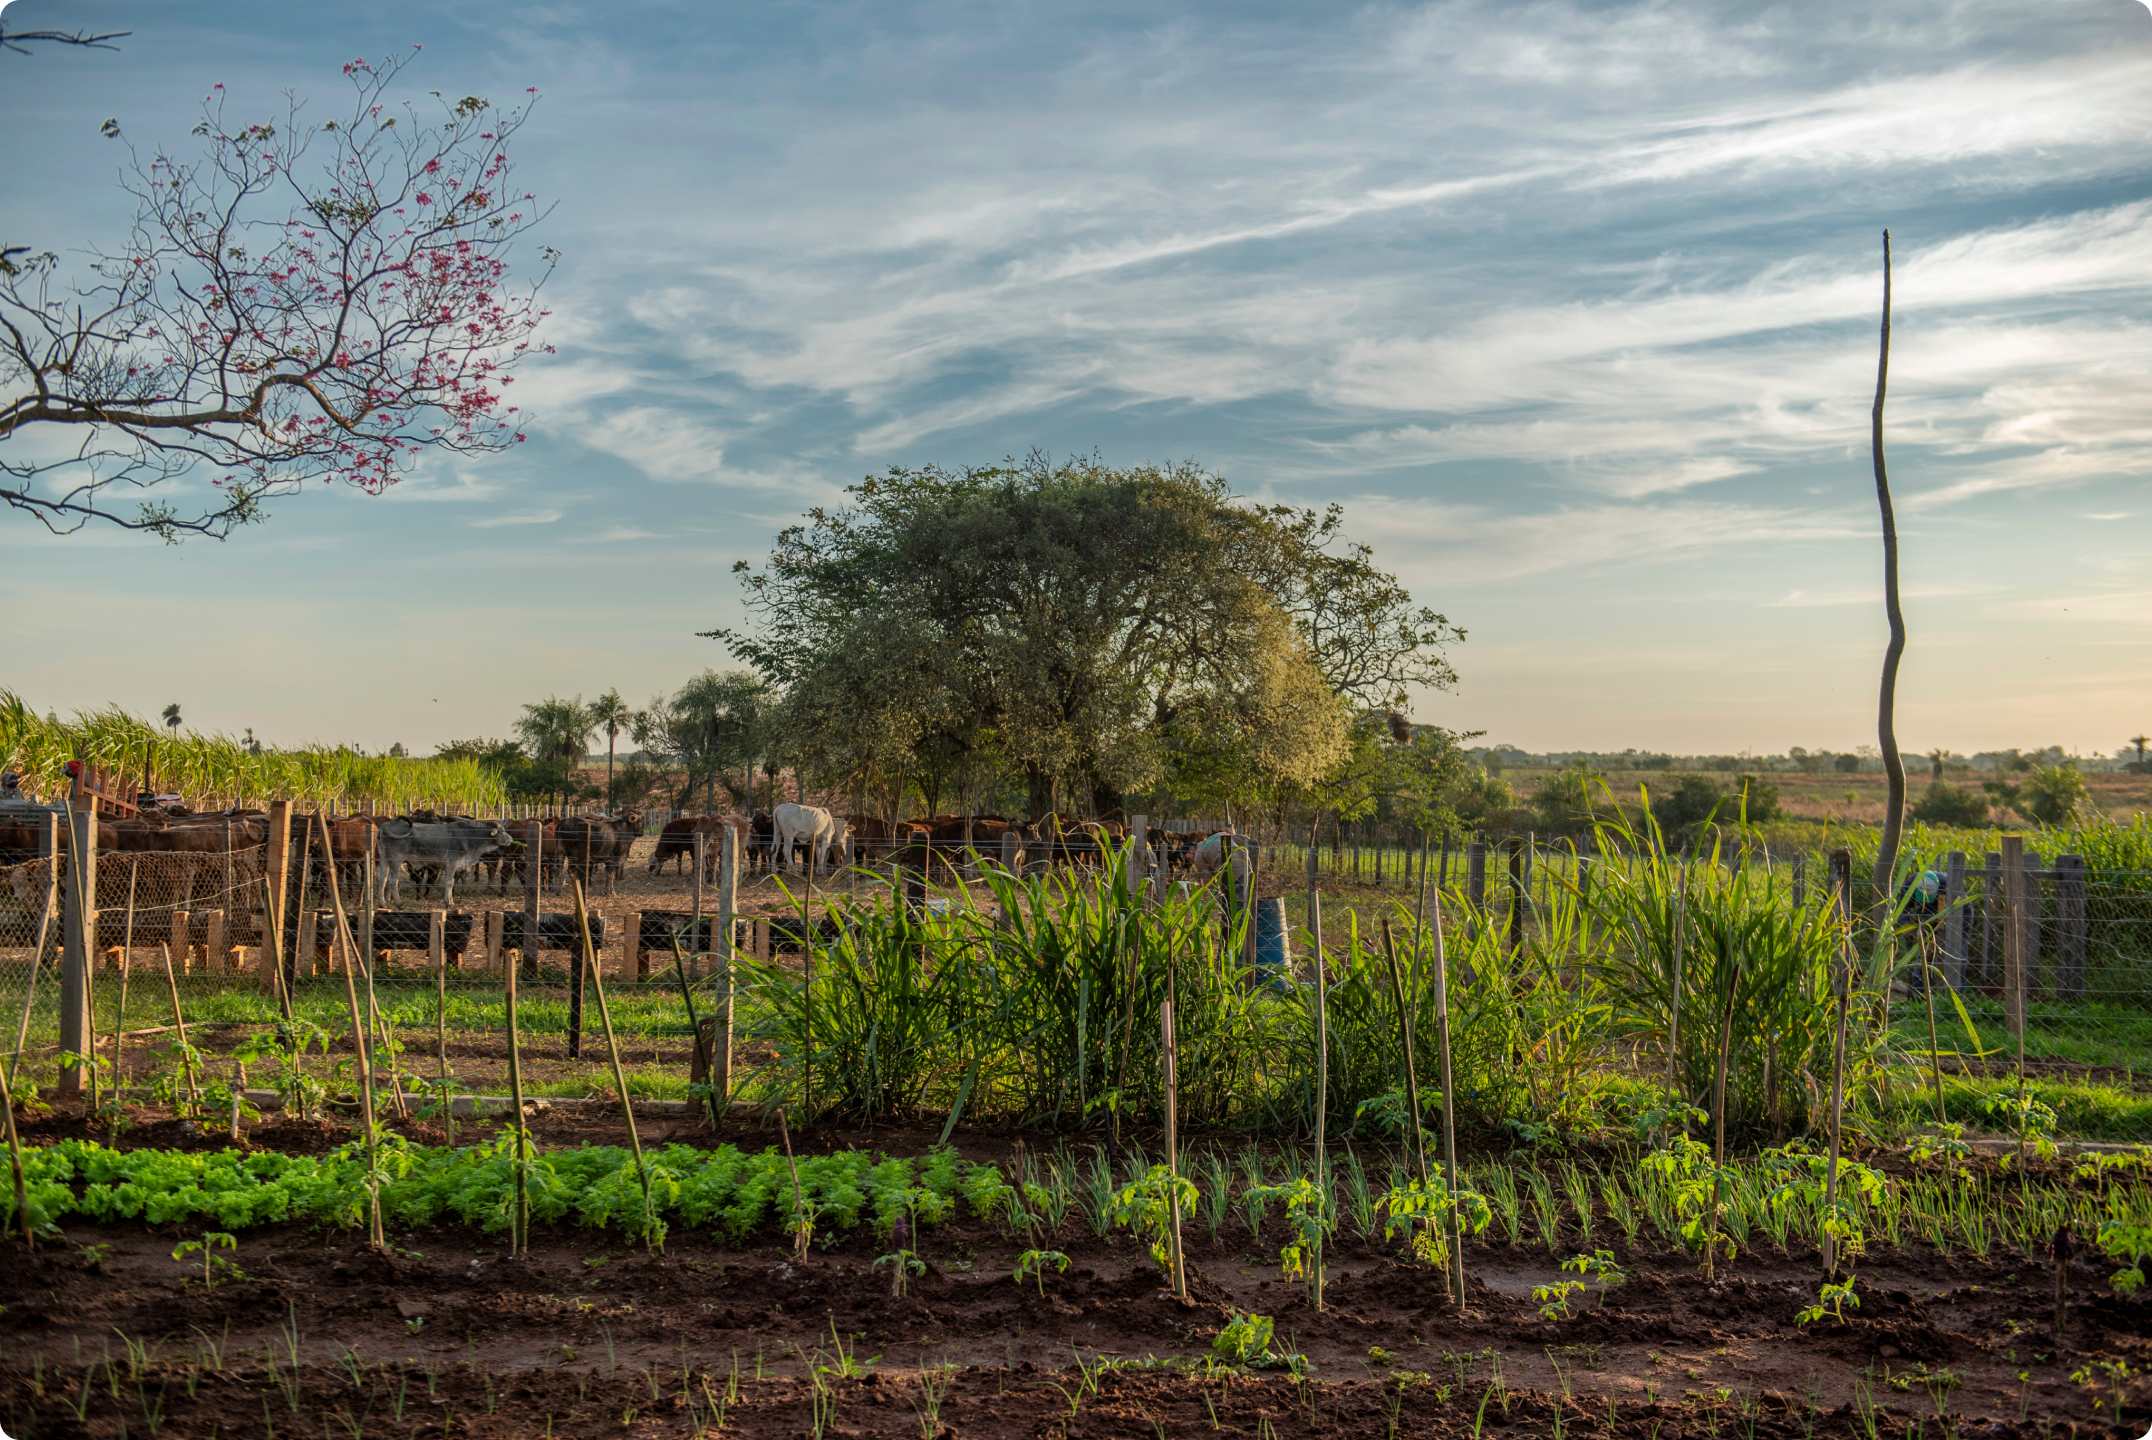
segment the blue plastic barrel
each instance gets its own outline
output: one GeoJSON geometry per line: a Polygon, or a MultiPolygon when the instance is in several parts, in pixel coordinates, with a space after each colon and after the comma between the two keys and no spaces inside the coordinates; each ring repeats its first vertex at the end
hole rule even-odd
{"type": "Polygon", "coordinates": [[[1282,898],[1257,899],[1255,912],[1256,934],[1255,956],[1257,970],[1263,982],[1281,990],[1290,988],[1287,972],[1287,941],[1284,902],[1282,898]]]}

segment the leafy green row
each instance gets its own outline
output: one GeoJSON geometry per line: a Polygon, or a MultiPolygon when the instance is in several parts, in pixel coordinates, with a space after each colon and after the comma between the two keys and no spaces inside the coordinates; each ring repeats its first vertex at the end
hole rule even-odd
{"type": "MultiPolygon", "coordinates": [[[[24,1153],[30,1219],[43,1229],[72,1214],[106,1222],[134,1218],[161,1225],[202,1217],[229,1231],[295,1219],[356,1226],[365,1210],[365,1160],[356,1144],[316,1159],[270,1152],[117,1150],[73,1139],[24,1153]]],[[[975,1214],[989,1215],[1000,1200],[1001,1174],[942,1147],[917,1160],[852,1151],[798,1158],[799,1207],[828,1244],[867,1220],[884,1239],[907,1213],[916,1225],[945,1223],[968,1196],[975,1214]]],[[[674,1144],[648,1153],[659,1213],[737,1244],[769,1220],[785,1221],[794,1214],[792,1168],[774,1148],[750,1154],[728,1144],[706,1152],[674,1144]]],[[[392,1144],[382,1154],[384,1220],[399,1227],[462,1222],[495,1231],[508,1226],[516,1164],[512,1143],[455,1149],[392,1144]]],[[[640,1182],[632,1153],[616,1147],[586,1147],[531,1155],[525,1162],[531,1216],[537,1222],[635,1226],[643,1214],[640,1182]]],[[[16,1207],[11,1187],[0,1187],[0,1215],[12,1226],[16,1207]]]]}

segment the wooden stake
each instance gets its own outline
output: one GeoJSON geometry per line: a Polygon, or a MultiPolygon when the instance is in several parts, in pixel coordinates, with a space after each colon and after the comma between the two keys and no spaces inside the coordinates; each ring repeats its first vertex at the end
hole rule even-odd
{"type": "MultiPolygon", "coordinates": [[[[49,902],[41,918],[32,957],[17,1041],[5,1070],[5,1090],[0,1092],[0,1110],[5,1112],[6,1124],[17,1204],[17,1213],[26,1246],[34,1247],[34,1234],[27,1211],[27,1194],[20,1142],[13,1111],[13,1082],[27,1038],[27,1031],[40,965],[54,907],[49,902]]],[[[58,860],[55,855],[54,862],[56,876],[58,860]]]]}
{"type": "MultiPolygon", "coordinates": [[[[371,1049],[372,1030],[358,1000],[352,964],[348,962],[342,967],[355,1050],[355,1071],[368,1166],[369,1221],[369,1246],[377,1251],[386,1247],[380,1210],[371,1049]]],[[[322,838],[336,927],[335,940],[350,957],[353,950],[352,939],[341,897],[327,813],[315,812],[322,838]]]]}
{"type": "Polygon", "coordinates": [[[1669,964],[1670,996],[1670,1014],[1667,1089],[1670,1103],[1685,1098],[1677,1079],[1680,1053],[1680,1025],[1684,976],[1684,930],[1687,872],[1684,864],[1679,879],[1672,922],[1669,964]]]}
{"type": "Polygon", "coordinates": [[[520,953],[516,965],[504,965],[506,1015],[509,1045],[508,1063],[515,1142],[514,1185],[514,1213],[512,1219],[511,1253],[527,1253],[529,1209],[526,1164],[528,1143],[520,1069],[520,1042],[517,1012],[517,985],[521,962],[520,953]]]}
{"type": "Polygon", "coordinates": [[[1463,1255],[1463,1221],[1453,1200],[1461,1185],[1457,1164],[1451,1040],[1447,990],[1445,941],[1442,923],[1441,895],[1438,887],[1432,898],[1432,935],[1437,1035],[1443,1104],[1443,1145],[1447,1185],[1453,1198],[1451,1212],[1456,1301],[1461,1312],[1465,1302],[1465,1275],[1463,1255]]]}
{"type": "MultiPolygon", "coordinates": [[[[436,1017],[438,1065],[441,1090],[441,1109],[447,1145],[453,1149],[455,1138],[452,1099],[450,1092],[450,1074],[446,1052],[445,997],[446,958],[444,953],[436,957],[437,1002],[436,1017]]],[[[440,941],[445,920],[437,915],[431,927],[431,939],[440,941]]]]}
{"type": "Polygon", "coordinates": [[[1841,1119],[1843,1100],[1844,1058],[1850,996],[1850,957],[1845,953],[1851,939],[1841,941],[1841,957],[1837,975],[1838,1011],[1835,1022],[1830,1109],[1828,1118],[1830,1143],[1825,1202],[1826,1226],[1821,1240],[1826,1277],[1837,1279],[1837,1242],[1830,1226],[1835,1223],[1835,1205],[1841,1144],[1841,1119]]]}
{"type": "MultiPolygon", "coordinates": [[[[190,1047],[185,1027],[171,956],[169,944],[161,943],[160,950],[174,1017],[175,1030],[183,1055],[190,1047]]],[[[193,1061],[183,1059],[182,1067],[187,1083],[190,1116],[199,1113],[199,1094],[195,1079],[193,1061]]]]}
{"type": "MultiPolygon", "coordinates": [[[[650,1249],[650,1237],[656,1218],[652,1205],[649,1171],[632,1110],[631,1098],[627,1089],[615,1034],[610,1024],[609,1011],[602,980],[602,966],[594,963],[589,966],[590,978],[624,1119],[635,1157],[646,1210],[644,1238],[650,1249]]],[[[588,955],[592,950],[587,909],[581,878],[575,881],[576,912],[584,951],[588,955]]]]}
{"type": "Polygon", "coordinates": [[[1715,1259],[1725,1155],[1725,1120],[1727,1083],[1732,1021],[1740,979],[1741,966],[1737,959],[1732,964],[1717,1056],[1714,1109],[1715,1131],[1714,1156],[1715,1168],[1711,1211],[1707,1226],[1707,1250],[1705,1268],[1707,1283],[1715,1278],[1715,1259]]]}
{"type": "Polygon", "coordinates": [[[121,975],[113,1035],[114,1041],[113,1083],[116,1105],[122,1080],[122,1051],[125,1030],[124,1019],[131,969],[131,948],[134,922],[139,862],[131,859],[128,897],[123,935],[121,975]]]}
{"type": "Polygon", "coordinates": [[[2065,1224],[2056,1230],[2051,1242],[2051,1254],[2055,1268],[2052,1330],[2054,1339],[2058,1344],[2066,1333],[2066,1307],[2069,1264],[2075,1248],[2070,1230],[2065,1224]]]}
{"type": "Polygon", "coordinates": [[[736,913],[740,833],[728,824],[721,833],[719,844],[718,904],[720,930],[716,947],[716,964],[722,989],[718,1003],[715,1054],[707,1057],[713,1094],[713,1122],[721,1106],[728,1106],[731,1097],[736,975],[736,913]]]}
{"type": "Polygon", "coordinates": [[[793,1224],[797,1257],[803,1261],[806,1257],[807,1233],[802,1224],[804,1209],[803,1197],[796,1164],[783,1109],[780,1105],[777,1115],[781,1138],[789,1167],[794,1197],[793,1224]]]}
{"type": "Polygon", "coordinates": [[[1161,1031],[1164,1054],[1164,1092],[1167,1162],[1172,1184],[1169,1191],[1170,1208],[1172,1273],[1169,1278],[1175,1297],[1186,1301],[1187,1294],[1181,1222],[1177,1134],[1177,1046],[1174,1025],[1174,1001],[1169,997],[1161,1007],[1161,1031]]]}
{"type": "Polygon", "coordinates": [[[1397,1008],[1401,1043],[1406,1075],[1410,1119],[1419,1175],[1422,1185],[1427,1186],[1431,1179],[1428,1164],[1420,1111],[1412,1029],[1389,914],[1382,916],[1383,941],[1394,1000],[1397,1008]]]}
{"type": "MultiPolygon", "coordinates": [[[[1323,949],[1320,894],[1316,884],[1317,853],[1311,846],[1308,869],[1310,935],[1316,987],[1316,1049],[1315,1165],[1322,1225],[1326,1225],[1333,1197],[1330,1186],[1327,1150],[1327,1086],[1328,1075],[1327,974],[1323,949]]],[[[1317,1311],[1321,1312],[1324,1281],[1324,1245],[1319,1224],[1314,1256],[1313,1277],[1317,1311]]]]}

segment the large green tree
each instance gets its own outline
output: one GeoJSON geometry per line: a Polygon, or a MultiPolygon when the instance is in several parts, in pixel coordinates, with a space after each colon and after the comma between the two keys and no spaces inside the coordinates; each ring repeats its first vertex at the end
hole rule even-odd
{"type": "Polygon", "coordinates": [[[987,774],[1019,774],[1032,815],[1071,805],[1113,809],[1127,795],[1165,788],[1184,794],[1309,792],[1351,755],[1354,716],[1398,704],[1407,685],[1451,682],[1440,648],[1462,634],[1421,608],[1360,548],[1341,544],[1342,515],[1246,505],[1222,479],[1192,463],[1113,469],[1091,458],[1056,466],[1036,454],[1020,465],[898,469],[851,487],[846,507],[816,510],[780,535],[765,567],[741,565],[751,626],[709,632],[786,694],[784,725],[801,761],[828,778],[913,775],[931,793],[947,782],[969,791],[987,774]]]}

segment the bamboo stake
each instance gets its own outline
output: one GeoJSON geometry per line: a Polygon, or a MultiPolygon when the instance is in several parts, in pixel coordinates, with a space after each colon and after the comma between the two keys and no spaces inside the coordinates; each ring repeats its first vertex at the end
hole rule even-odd
{"type": "Polygon", "coordinates": [[[1465,1276],[1463,1254],[1463,1223],[1454,1198],[1461,1186],[1457,1167],[1450,1022],[1447,998],[1446,953],[1442,921],[1440,889],[1432,897],[1432,929],[1436,1015],[1443,1108],[1443,1138],[1446,1181],[1453,1200],[1450,1211],[1455,1273],[1455,1296],[1461,1312],[1465,1302],[1465,1276]]]}
{"type": "Polygon", "coordinates": [[[14,1114],[13,1085],[15,1066],[11,1060],[7,1068],[5,1093],[0,1093],[0,1111],[4,1111],[18,1221],[26,1247],[34,1250],[35,1238],[28,1211],[26,1177],[19,1134],[14,1114]]]}
{"type": "MultiPolygon", "coordinates": [[[[159,943],[172,1007],[177,1037],[183,1057],[191,1048],[185,1026],[168,943],[159,943]]],[[[190,1059],[182,1059],[182,1070],[187,1082],[190,1115],[198,1115],[200,1106],[199,1093],[195,1079],[195,1065],[190,1059]]]]}
{"type": "Polygon", "coordinates": [[[135,914],[139,861],[131,859],[127,907],[123,932],[121,974],[114,1029],[114,1056],[112,1069],[115,1106],[117,1106],[122,1079],[122,1049],[125,1035],[124,1018],[132,964],[131,948],[135,914]]]}
{"type": "Polygon", "coordinates": [[[793,1225],[797,1258],[806,1259],[809,1233],[803,1222],[804,1204],[797,1166],[783,1109],[780,1105],[777,1113],[780,1135],[788,1163],[794,1196],[793,1225]]]}
{"type": "Polygon", "coordinates": [[[1838,1011],[1835,1023],[1829,1127],[1829,1166],[1826,1178],[1825,1214],[1826,1222],[1822,1242],[1824,1266],[1827,1277],[1835,1280],[1837,1275],[1836,1216],[1835,1207],[1840,1156],[1845,1046],[1850,998],[1850,964],[1844,950],[1849,941],[1842,940],[1837,979],[1838,1011]]]}
{"type": "MultiPolygon", "coordinates": [[[[372,1065],[370,1051],[372,1036],[357,995],[351,962],[342,967],[355,1050],[355,1072],[368,1168],[369,1246],[377,1251],[386,1248],[380,1208],[372,1065]]],[[[336,924],[336,940],[345,947],[347,958],[353,953],[352,939],[342,903],[327,815],[317,811],[336,924]]]]}
{"type": "Polygon", "coordinates": [[[1685,863],[1679,879],[1672,924],[1669,973],[1670,987],[1670,1018],[1668,1051],[1667,1090],[1670,1103],[1681,1098],[1677,1077],[1680,1051],[1680,1027],[1682,994],[1685,968],[1683,951],[1687,872],[1685,863]]]}
{"type": "MultiPolygon", "coordinates": [[[[374,943],[376,898],[375,845],[377,832],[369,826],[367,832],[367,847],[363,857],[362,878],[365,888],[365,900],[361,915],[360,955],[365,974],[367,1015],[381,1053],[394,1056],[387,1021],[379,1006],[374,971],[377,954],[374,943]]],[[[410,1119],[399,1067],[391,1057],[392,1101],[400,1119],[410,1119]]]]}
{"type": "Polygon", "coordinates": [[[720,1126],[720,1112],[717,1094],[719,1083],[696,1012],[686,971],[687,961],[676,930],[671,937],[675,960],[675,970],[689,1021],[696,1055],[705,1077],[707,1092],[706,1099],[713,1132],[720,1126]]]}
{"type": "MultiPolygon", "coordinates": [[[[649,1171],[634,1117],[602,981],[602,965],[591,963],[588,968],[617,1091],[620,1097],[624,1119],[635,1157],[645,1205],[645,1241],[648,1246],[656,1218],[652,1204],[649,1171]]],[[[574,881],[577,916],[585,954],[594,954],[591,944],[588,915],[581,878],[574,881]]]]}
{"type": "Polygon", "coordinates": [[[503,967],[505,976],[505,1004],[509,1044],[508,1063],[515,1143],[514,1186],[514,1213],[512,1219],[511,1253],[528,1253],[528,1197],[526,1161],[527,1139],[520,1068],[520,1041],[517,1011],[517,982],[522,960],[520,954],[517,963],[503,967]]]}
{"type": "Polygon", "coordinates": [[[21,1054],[27,1043],[27,1034],[37,978],[40,970],[45,943],[49,934],[52,912],[50,907],[40,921],[36,944],[32,952],[31,967],[11,1065],[19,1063],[21,1054]]]}
{"type": "Polygon", "coordinates": [[[1742,969],[1737,959],[1732,965],[1718,1048],[1715,1085],[1714,1114],[1715,1127],[1713,1191],[1711,1213],[1708,1221],[1705,1272],[1707,1283],[1715,1279],[1715,1260],[1725,1161],[1726,1096],[1732,1021],[1742,969]]]}
{"type": "Polygon", "coordinates": [[[1922,931],[1920,938],[1923,972],[1923,988],[1926,1001],[1926,1012],[1930,1046],[1931,1071],[1936,1095],[1938,1124],[1947,1124],[1947,1110],[1943,1085],[1935,1007],[1934,989],[1941,977],[1941,971],[1932,963],[1933,937],[1922,931]]]}
{"type": "Polygon", "coordinates": [[[1320,1213],[1314,1260],[1313,1275],[1317,1311],[1321,1312],[1324,1281],[1325,1250],[1323,1235],[1333,1198],[1330,1186],[1326,1134],[1328,1075],[1327,974],[1323,948],[1320,893],[1316,885],[1317,855],[1311,846],[1308,870],[1309,898],[1309,922],[1316,987],[1317,1062],[1316,1066],[1315,1157],[1320,1213]]]}
{"type": "Polygon", "coordinates": [[[1169,978],[1169,997],[1162,1006],[1161,1029],[1164,1053],[1165,1087],[1164,1091],[1167,1162],[1172,1183],[1169,1190],[1171,1229],[1172,1288],[1176,1298],[1186,1301],[1187,1294],[1181,1220],[1177,1134],[1177,1047],[1174,1024],[1174,1006],[1170,994],[1171,982],[1169,978]]]}
{"type": "Polygon", "coordinates": [[[441,1109],[447,1144],[452,1150],[455,1140],[453,1106],[450,1091],[451,1080],[446,1049],[445,1009],[447,964],[445,951],[440,963],[434,966],[437,983],[436,1025],[438,1062],[441,1091],[441,1109]]]}
{"type": "Polygon", "coordinates": [[[289,1025],[294,1018],[290,987],[285,971],[282,950],[282,918],[276,901],[274,881],[266,873],[263,877],[265,904],[262,923],[264,960],[271,966],[275,994],[284,1019],[289,1025]]]}
{"type": "Polygon", "coordinates": [[[0,1092],[0,1111],[4,1111],[17,1206],[17,1215],[26,1246],[34,1249],[34,1232],[28,1215],[26,1179],[19,1135],[15,1121],[13,1087],[23,1048],[26,1044],[28,1023],[45,942],[48,934],[54,906],[49,902],[41,918],[32,958],[17,1042],[6,1067],[4,1092],[0,1092]]]}
{"type": "Polygon", "coordinates": [[[1412,1031],[1389,915],[1382,916],[1383,941],[1394,1000],[1397,1008],[1401,1044],[1406,1073],[1410,1119],[1420,1181],[1425,1187],[1430,1180],[1420,1109],[1412,1031]]]}

